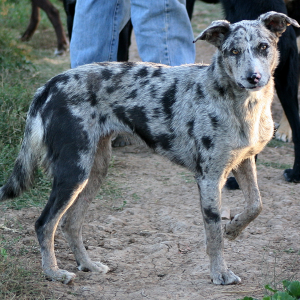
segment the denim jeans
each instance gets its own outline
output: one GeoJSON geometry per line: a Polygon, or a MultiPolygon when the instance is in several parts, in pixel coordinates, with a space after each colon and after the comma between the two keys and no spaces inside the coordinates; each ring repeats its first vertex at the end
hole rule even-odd
{"type": "Polygon", "coordinates": [[[194,63],[195,59],[195,47],[193,43],[193,34],[190,22],[185,6],[184,0],[77,0],[76,5],[72,36],[70,47],[71,63],[71,68],[88,63],[117,60],[118,42],[119,33],[128,21],[130,17],[133,25],[140,57],[144,61],[161,63],[173,66],[188,63],[194,63]]]}

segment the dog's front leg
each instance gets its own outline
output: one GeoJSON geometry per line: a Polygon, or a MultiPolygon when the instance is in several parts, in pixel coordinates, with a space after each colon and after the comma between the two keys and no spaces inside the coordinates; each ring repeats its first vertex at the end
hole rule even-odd
{"type": "Polygon", "coordinates": [[[225,237],[231,240],[235,239],[247,225],[259,215],[262,209],[262,204],[257,182],[257,178],[255,160],[254,156],[243,161],[233,173],[243,191],[245,197],[246,203],[245,208],[243,212],[234,216],[234,217],[230,222],[225,225],[225,237]]]}
{"type": "Polygon", "coordinates": [[[210,260],[210,273],[211,279],[214,284],[233,284],[240,283],[241,279],[228,269],[227,265],[224,258],[223,251],[223,238],[221,224],[221,218],[219,209],[220,199],[220,188],[221,184],[217,181],[209,180],[198,180],[198,184],[200,196],[201,209],[203,217],[206,236],[206,250],[210,260]]]}

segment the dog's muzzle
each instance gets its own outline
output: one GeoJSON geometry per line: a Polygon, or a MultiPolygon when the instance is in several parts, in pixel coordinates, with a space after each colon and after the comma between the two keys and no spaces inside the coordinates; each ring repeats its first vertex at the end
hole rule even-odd
{"type": "Polygon", "coordinates": [[[257,91],[261,89],[265,86],[266,83],[261,81],[262,77],[263,76],[259,73],[258,72],[252,73],[249,72],[249,73],[245,79],[245,84],[239,83],[237,84],[242,88],[247,90],[256,91],[257,91]]]}
{"type": "Polygon", "coordinates": [[[261,78],[261,74],[259,73],[251,73],[246,77],[248,78],[246,78],[249,83],[252,84],[258,84],[261,78]]]}

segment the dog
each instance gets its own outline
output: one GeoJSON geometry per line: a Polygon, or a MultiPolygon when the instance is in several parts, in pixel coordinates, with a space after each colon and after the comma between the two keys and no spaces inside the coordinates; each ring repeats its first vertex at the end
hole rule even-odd
{"type": "MultiPolygon", "coordinates": [[[[298,80],[299,76],[298,57],[298,52],[296,38],[296,33],[293,27],[289,27],[279,40],[278,47],[280,54],[280,62],[274,74],[276,92],[281,103],[285,114],[291,127],[294,146],[295,159],[292,169],[286,169],[283,174],[286,181],[298,183],[300,182],[300,123],[298,97],[298,80]]],[[[253,20],[257,18],[261,14],[271,11],[275,11],[286,14],[290,14],[295,17],[299,17],[299,12],[293,13],[291,7],[297,8],[295,6],[300,4],[298,0],[294,1],[285,0],[289,8],[288,12],[285,4],[283,0],[246,0],[242,1],[232,0],[220,0],[225,13],[225,18],[231,22],[238,22],[244,19],[253,20]]],[[[237,188],[235,182],[231,180],[227,183],[227,187],[233,189],[237,188]]],[[[279,135],[277,132],[277,138],[279,135]]]]}
{"type": "Polygon", "coordinates": [[[69,47],[69,43],[66,37],[60,17],[58,9],[48,0],[31,0],[31,7],[32,5],[30,21],[24,33],[22,34],[21,39],[23,41],[29,41],[33,35],[37,28],[40,20],[40,16],[39,12],[40,8],[45,11],[55,30],[57,39],[57,48],[55,52],[56,55],[61,55],[65,53],[69,47]]]}
{"type": "Polygon", "coordinates": [[[193,64],[174,67],[151,63],[128,63],[112,62],[88,64],[65,72],[52,78],[42,87],[38,89],[30,106],[27,118],[23,142],[12,173],[6,184],[0,190],[0,200],[17,197],[21,192],[29,188],[33,181],[34,172],[40,164],[53,179],[52,190],[47,204],[35,224],[35,228],[41,250],[43,272],[51,279],[67,284],[74,279],[75,274],[58,268],[54,250],[54,236],[58,223],[62,218],[62,230],[75,256],[79,270],[106,273],[110,269],[101,263],[91,261],[83,244],[81,232],[84,216],[91,201],[95,197],[106,174],[111,154],[111,137],[113,133],[130,132],[136,134],[150,147],[173,162],[185,167],[194,173],[199,190],[206,237],[206,250],[210,260],[210,277],[214,284],[238,284],[242,280],[228,268],[223,256],[223,235],[219,210],[221,190],[231,169],[245,194],[245,210],[224,226],[224,237],[235,239],[245,227],[260,214],[262,205],[258,187],[254,157],[259,153],[273,136],[273,122],[271,114],[271,105],[274,87],[273,74],[278,63],[277,41],[288,25],[300,26],[296,21],[281,13],[269,12],[252,21],[243,21],[233,24],[225,20],[215,21],[194,40],[204,40],[216,46],[217,50],[210,65],[193,64]]]}

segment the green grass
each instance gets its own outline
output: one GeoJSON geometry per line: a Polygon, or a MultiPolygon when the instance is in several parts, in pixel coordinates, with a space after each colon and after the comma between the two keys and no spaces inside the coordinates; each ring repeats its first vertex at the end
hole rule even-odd
{"type": "Polygon", "coordinates": [[[292,168],[292,166],[288,164],[281,163],[269,161],[265,161],[258,158],[257,161],[257,165],[262,165],[267,167],[271,167],[276,169],[280,169],[283,170],[292,168]]]}
{"type": "Polygon", "coordinates": [[[4,248],[0,248],[0,299],[26,299],[39,300],[50,299],[48,290],[45,289],[41,282],[45,280],[44,276],[39,269],[33,268],[31,262],[25,259],[20,259],[16,257],[9,255],[4,248]]]}
{"type": "Polygon", "coordinates": [[[210,25],[212,21],[222,19],[224,19],[221,6],[220,4],[208,4],[200,1],[196,1],[195,3],[193,15],[192,20],[192,26],[194,34],[194,36],[198,35],[200,32],[210,25]]]}
{"type": "Polygon", "coordinates": [[[292,143],[288,143],[278,140],[274,138],[266,145],[269,147],[273,148],[277,148],[286,147],[293,148],[293,144],[292,143]]]}
{"type": "MultiPolygon", "coordinates": [[[[52,26],[45,13],[41,9],[41,20],[37,30],[31,41],[25,43],[21,42],[19,38],[26,28],[29,22],[29,18],[31,11],[31,6],[29,1],[12,0],[0,0],[0,109],[0,185],[4,183],[11,171],[22,141],[27,111],[36,89],[43,84],[53,76],[69,68],[69,62],[67,57],[59,58],[54,56],[54,52],[56,45],[56,37],[52,26]]],[[[49,194],[50,184],[49,180],[39,172],[33,189],[16,200],[7,203],[8,207],[19,209],[23,207],[43,205],[49,194]]],[[[52,1],[55,6],[61,10],[62,21],[66,20],[61,1],[52,1]]]]}

